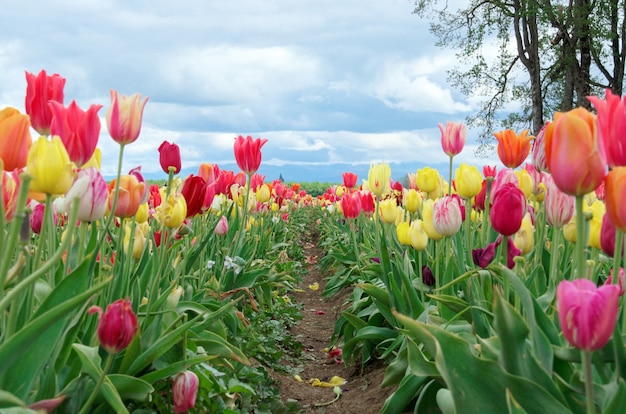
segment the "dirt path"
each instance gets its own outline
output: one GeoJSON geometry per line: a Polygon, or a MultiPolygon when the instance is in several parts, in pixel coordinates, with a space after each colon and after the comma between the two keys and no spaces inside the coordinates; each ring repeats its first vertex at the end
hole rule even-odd
{"type": "Polygon", "coordinates": [[[320,271],[316,261],[324,252],[314,245],[314,240],[307,240],[304,245],[304,253],[307,258],[308,270],[300,286],[303,291],[294,293],[292,299],[303,304],[303,318],[293,329],[294,336],[304,346],[303,365],[295,367],[303,370],[300,374],[303,382],[297,382],[292,376],[277,374],[272,375],[279,383],[279,388],[283,401],[296,400],[303,409],[302,413],[329,414],[344,414],[357,413],[361,414],[378,413],[388,395],[394,390],[390,387],[381,388],[380,384],[383,379],[385,367],[380,363],[366,368],[361,376],[360,367],[348,367],[335,361],[325,350],[329,345],[335,322],[346,305],[344,303],[349,293],[339,294],[329,299],[322,299],[321,294],[324,288],[324,276],[320,271]],[[327,381],[334,376],[340,376],[348,382],[342,386],[343,393],[339,399],[331,404],[320,406],[315,405],[332,401],[335,396],[332,388],[314,387],[308,381],[316,378],[322,381],[327,381]],[[313,290],[308,287],[317,283],[320,289],[313,290]]]}

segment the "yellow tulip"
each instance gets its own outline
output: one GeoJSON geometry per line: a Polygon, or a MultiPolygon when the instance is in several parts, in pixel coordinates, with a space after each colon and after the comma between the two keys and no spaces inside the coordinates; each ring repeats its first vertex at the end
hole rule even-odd
{"type": "Polygon", "coordinates": [[[90,159],[85,163],[82,165],[81,169],[85,169],[90,167],[94,167],[95,168],[99,171],[101,170],[101,162],[102,154],[100,148],[96,148],[90,159]]]}
{"type": "Polygon", "coordinates": [[[575,214],[571,217],[570,221],[563,226],[563,233],[564,237],[568,242],[572,243],[576,243],[577,236],[576,235],[576,216],[575,214]]]}
{"type": "Polygon", "coordinates": [[[438,171],[430,167],[425,167],[417,171],[417,178],[416,182],[419,189],[420,190],[425,193],[430,193],[436,190],[440,183],[440,179],[438,171]]]}
{"type": "Polygon", "coordinates": [[[411,245],[411,239],[409,235],[410,224],[407,222],[400,222],[396,227],[396,234],[399,242],[404,245],[411,245]]]}
{"type": "Polygon", "coordinates": [[[390,189],[390,185],[391,171],[390,166],[386,163],[382,163],[378,164],[375,164],[370,167],[368,175],[368,182],[369,190],[374,194],[379,197],[385,195],[390,189]]]}
{"type": "Polygon", "coordinates": [[[30,185],[30,190],[34,192],[43,193],[51,195],[61,195],[67,193],[74,181],[74,176],[75,164],[70,161],[69,155],[59,136],[54,136],[50,141],[46,137],[40,136],[38,140],[30,147],[27,159],[27,172],[32,177],[32,181],[30,185]]]}
{"type": "Polygon", "coordinates": [[[589,208],[592,213],[592,217],[589,223],[589,246],[599,249],[601,249],[600,236],[603,217],[606,212],[606,207],[604,203],[599,200],[595,200],[589,208]]]}
{"type": "Polygon", "coordinates": [[[433,209],[434,201],[429,199],[424,201],[422,205],[422,211],[423,227],[429,238],[436,241],[441,240],[444,236],[440,234],[434,229],[433,222],[433,209]]]}
{"type": "Polygon", "coordinates": [[[521,250],[522,255],[528,254],[534,245],[534,229],[531,218],[529,213],[526,214],[523,219],[519,230],[514,236],[514,244],[517,248],[521,250]]]}
{"type": "Polygon", "coordinates": [[[515,174],[518,180],[518,186],[524,194],[527,199],[531,199],[533,187],[533,182],[529,172],[525,169],[515,170],[515,174]]]}
{"type": "Polygon", "coordinates": [[[134,259],[139,259],[143,252],[145,244],[146,238],[143,233],[139,226],[135,226],[134,233],[135,234],[131,234],[131,227],[130,223],[126,223],[125,226],[124,240],[123,244],[124,248],[124,252],[128,255],[130,254],[134,259]],[[129,253],[131,239],[132,237],[132,252],[129,253]]]}
{"type": "Polygon", "coordinates": [[[146,203],[140,204],[136,214],[135,213],[135,218],[136,222],[140,224],[145,222],[148,220],[149,216],[149,207],[147,201],[146,203]]]}
{"type": "Polygon", "coordinates": [[[170,194],[167,199],[163,200],[160,206],[156,208],[159,221],[167,227],[172,229],[177,228],[183,223],[186,216],[187,210],[186,202],[183,196],[179,194],[170,194]]]}
{"type": "Polygon", "coordinates": [[[418,219],[413,221],[410,226],[409,233],[411,245],[414,249],[420,251],[426,249],[428,242],[428,235],[424,227],[423,221],[418,219]]]}
{"type": "Polygon", "coordinates": [[[403,202],[404,208],[411,213],[416,213],[420,209],[422,201],[422,197],[420,193],[414,189],[410,189],[404,193],[403,202]]]}
{"type": "Polygon", "coordinates": [[[385,223],[395,223],[398,215],[398,210],[397,205],[395,199],[388,199],[382,200],[379,204],[379,209],[380,215],[382,219],[385,223]]]}
{"type": "Polygon", "coordinates": [[[465,163],[461,163],[459,167],[456,169],[455,176],[455,184],[457,193],[464,199],[468,199],[474,197],[481,191],[483,178],[481,173],[476,166],[472,165],[471,166],[465,163]]]}
{"type": "Polygon", "coordinates": [[[264,203],[270,200],[270,196],[271,196],[268,184],[264,184],[259,187],[258,188],[256,192],[256,198],[258,202],[263,203],[264,203]]]}

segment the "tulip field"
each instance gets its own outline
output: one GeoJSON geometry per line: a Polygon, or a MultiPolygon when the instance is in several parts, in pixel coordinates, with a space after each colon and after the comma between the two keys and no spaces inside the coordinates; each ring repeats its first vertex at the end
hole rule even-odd
{"type": "Polygon", "coordinates": [[[589,97],[595,112],[580,108],[558,114],[533,137],[526,131],[494,131],[500,165],[477,166],[454,162],[466,143],[466,127],[460,123],[440,123],[442,151],[450,158],[446,172],[429,167],[409,172],[392,172],[387,163],[372,164],[366,178],[347,171],[321,195],[310,195],[305,184],[270,181],[258,173],[266,138],[233,137],[233,157],[239,170],[226,170],[206,159],[192,175],[182,176],[180,147],[165,140],[157,149],[164,176],[154,183],[144,179],[140,167],[122,172],[123,149],[141,139],[142,116],[149,99],[113,91],[105,114],[108,136],[120,146],[117,176],[107,180],[100,174],[100,104],[84,110],[64,100],[64,77],[42,73],[26,73],[26,108],[0,108],[0,157],[2,168],[0,230],[0,413],[326,413],[346,392],[376,392],[349,390],[342,378],[303,381],[291,363],[302,364],[302,345],[291,331],[305,312],[293,297],[303,290],[307,264],[303,237],[314,229],[316,247],[323,252],[314,263],[324,274],[320,290],[322,298],[346,297],[326,348],[331,361],[361,370],[381,361],[386,369],[382,386],[391,390],[379,413],[626,413],[626,316],[623,261],[626,224],[626,135],[620,130],[626,118],[626,100],[607,91],[605,97],[589,97]],[[322,385],[332,390],[330,401],[308,407],[280,394],[271,374],[277,372],[305,387],[322,385]]]}

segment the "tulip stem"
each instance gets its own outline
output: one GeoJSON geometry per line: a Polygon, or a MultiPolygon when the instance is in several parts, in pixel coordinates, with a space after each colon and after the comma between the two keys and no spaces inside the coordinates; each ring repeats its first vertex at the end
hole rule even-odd
{"type": "Polygon", "coordinates": [[[448,191],[448,195],[451,195],[452,193],[452,179],[453,161],[453,156],[449,156],[449,176],[448,191]]]}
{"type": "Polygon", "coordinates": [[[585,389],[586,401],[586,410],[587,414],[595,414],[594,394],[593,389],[592,366],[591,359],[592,355],[590,351],[581,350],[582,356],[582,360],[584,372],[585,389]]]}
{"type": "Polygon", "coordinates": [[[623,237],[623,232],[616,229],[615,232],[615,241],[613,257],[613,268],[612,273],[613,271],[612,284],[619,284],[619,272],[621,265],[622,259],[623,237]]]}
{"type": "Polygon", "coordinates": [[[106,378],[107,373],[111,367],[114,360],[114,354],[107,352],[107,356],[105,362],[105,366],[104,366],[102,374],[95,385],[93,390],[88,399],[83,406],[79,414],[85,414],[90,411],[90,407],[93,402],[98,394],[100,389],[106,378]]]}
{"type": "MultiPolygon", "coordinates": [[[[472,211],[471,200],[472,199],[468,198],[464,200],[466,205],[465,210],[465,220],[466,242],[466,247],[467,261],[468,267],[471,267],[472,261],[472,245],[471,222],[471,215],[472,211]]],[[[467,271],[467,268],[462,270],[467,271]]]]}
{"type": "Polygon", "coordinates": [[[585,246],[586,244],[584,227],[585,223],[583,208],[583,196],[578,195],[575,197],[576,225],[576,239],[574,256],[575,258],[575,274],[573,271],[573,277],[570,279],[581,278],[586,278],[585,265],[585,246]]]}
{"type": "Polygon", "coordinates": [[[551,249],[550,261],[549,284],[551,285],[557,283],[557,277],[559,282],[562,277],[561,272],[558,272],[559,257],[559,246],[561,242],[561,228],[553,227],[553,233],[551,249]]]}

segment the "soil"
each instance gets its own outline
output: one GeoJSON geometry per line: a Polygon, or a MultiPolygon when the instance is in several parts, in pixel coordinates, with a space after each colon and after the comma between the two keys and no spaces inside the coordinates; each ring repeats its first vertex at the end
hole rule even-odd
{"type": "Polygon", "coordinates": [[[302,382],[296,381],[292,375],[272,372],[272,377],[276,380],[283,402],[296,400],[304,413],[325,414],[378,413],[389,395],[394,391],[395,387],[380,387],[385,373],[385,365],[381,362],[365,367],[362,373],[360,364],[350,366],[336,361],[327,353],[335,323],[341,312],[347,307],[346,300],[351,293],[345,289],[331,298],[321,298],[325,283],[325,279],[316,262],[323,255],[323,250],[317,247],[314,238],[304,242],[304,252],[307,264],[307,271],[300,286],[302,291],[293,293],[291,298],[303,304],[303,319],[291,330],[297,340],[302,343],[304,350],[300,365],[293,366],[297,370],[301,370],[300,375],[302,382]],[[334,376],[340,376],[347,381],[341,387],[343,392],[339,399],[330,403],[335,397],[333,388],[315,387],[308,381],[316,378],[322,381],[327,381],[334,376]],[[318,283],[320,289],[314,290],[308,286],[318,283]],[[325,403],[330,404],[318,406],[325,403]]]}

